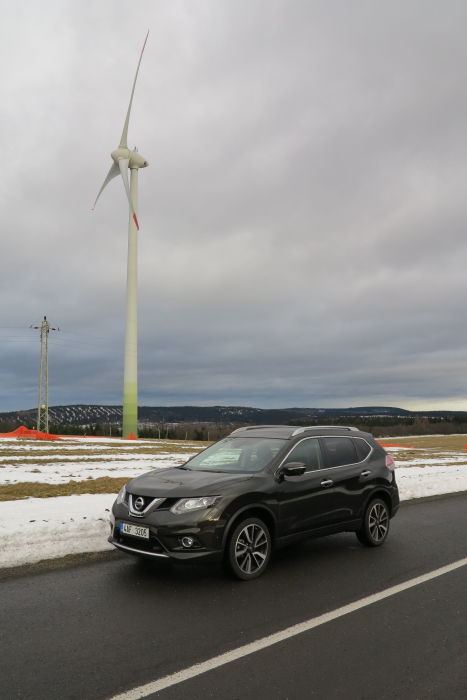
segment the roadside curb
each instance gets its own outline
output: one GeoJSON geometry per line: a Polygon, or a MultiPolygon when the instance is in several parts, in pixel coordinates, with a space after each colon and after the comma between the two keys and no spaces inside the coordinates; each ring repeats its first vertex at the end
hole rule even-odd
{"type": "Polygon", "coordinates": [[[400,507],[412,505],[422,502],[426,502],[438,500],[445,498],[448,498],[467,495],[467,490],[462,491],[457,491],[448,493],[440,494],[436,494],[414,498],[402,500],[400,502],[400,507]]]}
{"type": "Polygon", "coordinates": [[[48,571],[56,571],[56,570],[89,565],[106,561],[114,561],[125,556],[116,550],[102,550],[104,551],[86,552],[70,554],[57,558],[44,559],[34,563],[19,565],[21,566],[0,568],[0,581],[18,577],[27,576],[46,573],[48,571]]]}

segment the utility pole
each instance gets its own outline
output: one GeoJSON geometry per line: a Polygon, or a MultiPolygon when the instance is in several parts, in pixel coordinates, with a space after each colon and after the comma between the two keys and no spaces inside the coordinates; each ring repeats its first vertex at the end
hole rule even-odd
{"type": "Polygon", "coordinates": [[[50,330],[57,331],[61,329],[51,327],[45,315],[40,326],[30,326],[31,328],[40,330],[40,338],[41,346],[40,355],[38,391],[37,426],[38,431],[48,432],[48,335],[50,330]]]}

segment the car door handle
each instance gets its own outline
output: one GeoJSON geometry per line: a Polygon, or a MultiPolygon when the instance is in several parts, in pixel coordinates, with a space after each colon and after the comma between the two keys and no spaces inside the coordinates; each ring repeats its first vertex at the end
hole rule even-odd
{"type": "Polygon", "coordinates": [[[362,477],[366,477],[370,476],[371,472],[370,470],[364,470],[366,471],[362,471],[360,475],[362,477]]]}
{"type": "Polygon", "coordinates": [[[324,488],[329,487],[333,485],[333,480],[327,479],[329,480],[324,480],[321,482],[321,486],[326,487],[324,488]]]}

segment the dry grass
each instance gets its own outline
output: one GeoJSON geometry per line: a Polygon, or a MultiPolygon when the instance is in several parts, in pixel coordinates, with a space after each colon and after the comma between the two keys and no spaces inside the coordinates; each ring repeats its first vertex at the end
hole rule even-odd
{"type": "Polygon", "coordinates": [[[467,445],[467,435],[441,435],[437,436],[428,436],[392,438],[381,438],[380,441],[383,444],[397,444],[403,446],[412,447],[416,449],[430,449],[446,451],[453,451],[464,452],[467,445]]]}
{"type": "MultiPolygon", "coordinates": [[[[81,494],[92,494],[117,493],[122,486],[130,480],[126,476],[117,478],[103,477],[81,481],[72,480],[64,484],[45,484],[34,482],[26,482],[15,484],[0,485],[0,501],[16,500],[31,497],[43,498],[81,494]]],[[[455,460],[456,464],[467,464],[467,435],[451,435],[447,436],[406,437],[381,439],[382,444],[395,444],[412,448],[393,452],[396,463],[402,465],[416,459],[419,466],[423,466],[424,459],[431,463],[439,457],[443,463],[449,462],[449,457],[465,457],[465,461],[455,460]]],[[[95,450],[91,445],[89,450],[60,450],[60,446],[56,443],[47,451],[21,452],[21,457],[31,465],[34,456],[47,457],[47,461],[36,462],[37,466],[43,468],[48,464],[60,461],[60,455],[75,456],[74,468],[79,461],[84,467],[87,461],[84,457],[93,457],[92,461],[106,461],[106,454],[122,453],[121,445],[117,443],[105,443],[105,450],[95,450]]],[[[175,445],[168,441],[161,444],[136,445],[130,451],[125,444],[124,454],[144,455],[168,454],[200,451],[212,443],[188,443],[175,445]]],[[[5,450],[0,450],[0,455],[7,456],[20,454],[12,446],[5,450]]],[[[22,460],[15,461],[15,465],[21,464],[22,460]]],[[[35,470],[39,473],[40,469],[35,470]]]]}
{"type": "MultiPolygon", "coordinates": [[[[0,455],[3,459],[0,463],[0,469],[8,467],[27,467],[31,473],[43,473],[56,464],[68,465],[73,473],[80,469],[93,469],[92,464],[108,462],[110,468],[114,460],[108,457],[124,456],[124,461],[131,467],[131,457],[137,459],[146,456],[179,454],[182,462],[191,453],[196,453],[207,447],[212,442],[175,441],[165,440],[134,444],[126,441],[118,442],[107,442],[103,440],[99,445],[87,444],[60,443],[56,442],[47,445],[47,449],[37,449],[39,443],[33,440],[26,451],[23,442],[0,444],[0,455]],[[19,457],[19,459],[8,460],[12,457],[19,457]]],[[[86,480],[77,481],[71,480],[64,484],[45,484],[32,481],[0,485],[0,501],[16,500],[31,497],[44,498],[77,494],[94,494],[117,493],[123,484],[131,480],[126,476],[116,478],[108,477],[93,478],[89,476],[86,480]]],[[[44,443],[40,442],[40,447],[44,448],[44,443]]],[[[73,479],[71,472],[68,478],[73,479]]]]}
{"type": "Polygon", "coordinates": [[[179,454],[182,459],[191,454],[196,453],[206,448],[211,443],[205,442],[187,442],[175,444],[170,441],[165,441],[157,444],[151,443],[144,445],[133,445],[127,442],[117,443],[100,443],[101,450],[91,445],[81,448],[74,448],[73,445],[66,446],[62,443],[51,443],[48,449],[35,449],[36,442],[28,450],[24,450],[23,443],[5,446],[0,444],[0,468],[7,466],[19,467],[23,466],[43,468],[57,464],[71,463],[85,467],[91,463],[98,463],[113,462],[110,457],[122,456],[124,461],[131,463],[131,458],[145,456],[149,457],[179,454]],[[13,456],[14,460],[8,461],[13,456]]]}
{"type": "Polygon", "coordinates": [[[68,496],[78,494],[107,494],[118,493],[121,487],[129,481],[128,477],[113,478],[107,477],[101,477],[96,479],[81,481],[73,481],[63,484],[45,484],[34,482],[25,482],[17,484],[4,485],[0,486],[0,501],[8,501],[24,499],[29,497],[42,498],[46,498],[60,496],[68,496]]]}
{"type": "Polygon", "coordinates": [[[441,436],[434,436],[404,437],[392,439],[390,438],[380,440],[382,445],[399,445],[406,449],[391,452],[397,464],[410,463],[417,459],[417,466],[421,467],[425,466],[422,460],[426,459],[428,464],[433,465],[433,460],[440,459],[440,463],[447,464],[451,459],[451,463],[458,465],[467,464],[467,435],[453,435],[441,436]]]}
{"type": "Polygon", "coordinates": [[[5,457],[20,456],[27,460],[37,458],[44,460],[49,457],[50,461],[54,460],[59,461],[63,456],[81,459],[92,457],[98,460],[105,460],[107,455],[124,454],[145,455],[185,453],[199,452],[211,443],[203,443],[199,443],[180,445],[159,445],[135,447],[132,449],[125,445],[123,450],[120,445],[105,445],[105,449],[94,449],[91,447],[88,449],[61,449],[55,444],[48,450],[36,450],[33,448],[27,450],[10,447],[6,449],[0,449],[0,456],[5,457]]]}
{"type": "MultiPolygon", "coordinates": [[[[85,469],[87,464],[91,469],[93,465],[105,463],[110,466],[115,462],[120,460],[110,459],[100,456],[90,458],[86,455],[81,455],[81,459],[77,458],[73,459],[67,459],[52,457],[44,457],[40,459],[26,457],[10,461],[6,460],[2,463],[0,461],[0,466],[19,467],[25,466],[30,467],[36,466],[44,469],[45,472],[48,466],[61,465],[70,465],[70,468],[76,465],[85,469]]],[[[129,457],[124,457],[121,461],[131,466],[132,459],[129,457]]],[[[180,463],[188,458],[180,454],[180,463]]],[[[147,455],[149,457],[154,455],[147,455]]]]}

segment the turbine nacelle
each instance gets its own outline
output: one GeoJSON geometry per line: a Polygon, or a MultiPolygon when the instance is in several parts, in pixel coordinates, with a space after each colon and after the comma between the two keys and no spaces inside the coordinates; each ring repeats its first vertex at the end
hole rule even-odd
{"type": "Polygon", "coordinates": [[[143,168],[148,166],[148,162],[139,152],[135,150],[131,151],[127,148],[120,147],[111,152],[111,156],[114,162],[114,163],[118,165],[118,161],[122,159],[128,162],[128,166],[130,169],[135,168],[143,168]]]}

